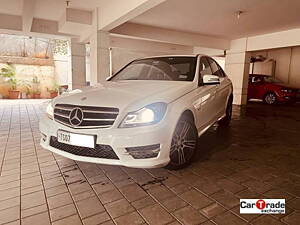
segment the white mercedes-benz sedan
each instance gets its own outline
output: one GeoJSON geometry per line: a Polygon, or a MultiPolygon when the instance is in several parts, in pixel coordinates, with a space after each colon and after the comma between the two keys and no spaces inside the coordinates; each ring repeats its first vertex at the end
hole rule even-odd
{"type": "Polygon", "coordinates": [[[232,105],[232,83],[220,66],[212,58],[202,55],[194,55],[192,56],[163,56],[139,59],[131,62],[114,75],[108,78],[106,82],[83,90],[77,90],[61,95],[50,102],[45,113],[40,120],[39,126],[41,134],[41,146],[46,149],[70,159],[87,162],[141,168],[152,168],[165,166],[170,169],[179,169],[189,165],[197,149],[197,138],[211,126],[217,122],[221,125],[228,125],[231,119],[232,105]]]}

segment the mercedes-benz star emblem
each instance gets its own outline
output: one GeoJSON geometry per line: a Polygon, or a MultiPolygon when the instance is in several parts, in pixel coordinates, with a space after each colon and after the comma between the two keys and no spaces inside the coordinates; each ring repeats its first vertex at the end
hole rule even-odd
{"type": "Polygon", "coordinates": [[[83,119],[83,113],[81,109],[77,107],[73,109],[70,114],[69,119],[70,124],[74,126],[78,126],[82,123],[83,119]]]}

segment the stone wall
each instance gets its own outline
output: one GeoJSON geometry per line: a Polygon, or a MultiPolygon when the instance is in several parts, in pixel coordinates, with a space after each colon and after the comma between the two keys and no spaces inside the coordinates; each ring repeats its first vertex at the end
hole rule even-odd
{"type": "MultiPolygon", "coordinates": [[[[52,88],[54,84],[55,80],[55,69],[53,65],[37,65],[15,64],[11,64],[15,67],[16,71],[16,78],[18,82],[17,85],[17,90],[18,90],[25,93],[26,89],[25,84],[29,84],[30,86],[29,87],[31,91],[34,87],[34,85],[32,82],[34,77],[36,76],[40,82],[39,86],[41,93],[41,98],[48,98],[50,97],[50,93],[48,92],[47,88],[52,88]]],[[[0,77],[0,95],[4,97],[8,96],[9,85],[5,82],[4,81],[2,77],[0,77]]],[[[5,65],[4,63],[0,63],[0,68],[4,66],[5,65]]]]}
{"type": "MultiPolygon", "coordinates": [[[[12,35],[0,34],[0,68],[7,63],[12,64],[16,69],[16,78],[19,82],[18,83],[17,89],[25,93],[26,88],[24,84],[26,83],[32,86],[37,86],[32,84],[33,77],[37,77],[40,83],[41,98],[49,98],[50,95],[48,89],[53,88],[55,82],[59,85],[67,85],[69,82],[68,78],[71,72],[70,68],[70,56],[68,52],[68,48],[65,48],[65,52],[57,50],[62,49],[60,44],[65,44],[63,43],[57,43],[61,41],[42,38],[37,38],[25,36],[12,35]]],[[[0,76],[0,98],[8,95],[9,86],[0,76]]]]}

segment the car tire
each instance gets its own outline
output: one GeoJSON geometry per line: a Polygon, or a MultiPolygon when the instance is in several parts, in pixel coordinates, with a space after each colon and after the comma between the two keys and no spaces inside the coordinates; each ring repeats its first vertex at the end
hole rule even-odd
{"type": "Polygon", "coordinates": [[[264,99],[263,99],[265,103],[269,105],[273,105],[277,103],[277,98],[275,93],[271,92],[268,93],[264,95],[264,99]]]}
{"type": "Polygon", "coordinates": [[[171,143],[170,154],[170,161],[166,168],[172,170],[176,170],[181,169],[189,165],[190,164],[197,149],[198,133],[195,125],[193,120],[190,117],[183,115],[179,120],[174,131],[171,143]]]}
{"type": "Polygon", "coordinates": [[[227,104],[226,109],[226,113],[225,117],[221,119],[218,123],[220,126],[229,126],[230,122],[231,122],[232,114],[232,105],[233,99],[234,98],[230,97],[227,104]]]}

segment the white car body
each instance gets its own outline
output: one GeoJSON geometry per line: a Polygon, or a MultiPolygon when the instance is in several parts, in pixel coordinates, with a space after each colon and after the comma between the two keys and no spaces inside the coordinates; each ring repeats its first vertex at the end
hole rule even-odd
{"type": "Polygon", "coordinates": [[[202,55],[197,55],[197,60],[196,75],[192,82],[185,81],[141,80],[131,80],[114,82],[108,81],[98,86],[85,90],[61,95],[51,102],[54,107],[58,104],[68,104],[80,106],[88,106],[118,108],[119,112],[112,126],[105,128],[92,128],[88,129],[74,128],[58,122],[54,119],[49,118],[46,114],[41,117],[39,125],[42,136],[40,144],[44,148],[60,155],[74,160],[87,162],[139,168],[149,168],[162,167],[168,164],[170,160],[170,149],[172,137],[177,123],[183,112],[188,111],[192,113],[199,136],[205,132],[212,125],[225,116],[227,103],[232,93],[232,85],[230,79],[226,76],[220,79],[220,84],[216,85],[198,86],[199,72],[199,60],[202,55]],[[110,146],[119,159],[111,159],[78,155],[50,146],[50,137],[56,137],[59,130],[77,134],[92,135],[96,138],[96,144],[110,146]],[[156,124],[145,126],[125,128],[119,128],[127,113],[137,111],[145,106],[157,102],[163,102],[167,104],[167,110],[162,120],[156,124]],[[153,145],[159,144],[159,152],[156,158],[148,158],[136,159],[128,152],[126,148],[153,145]]]}

